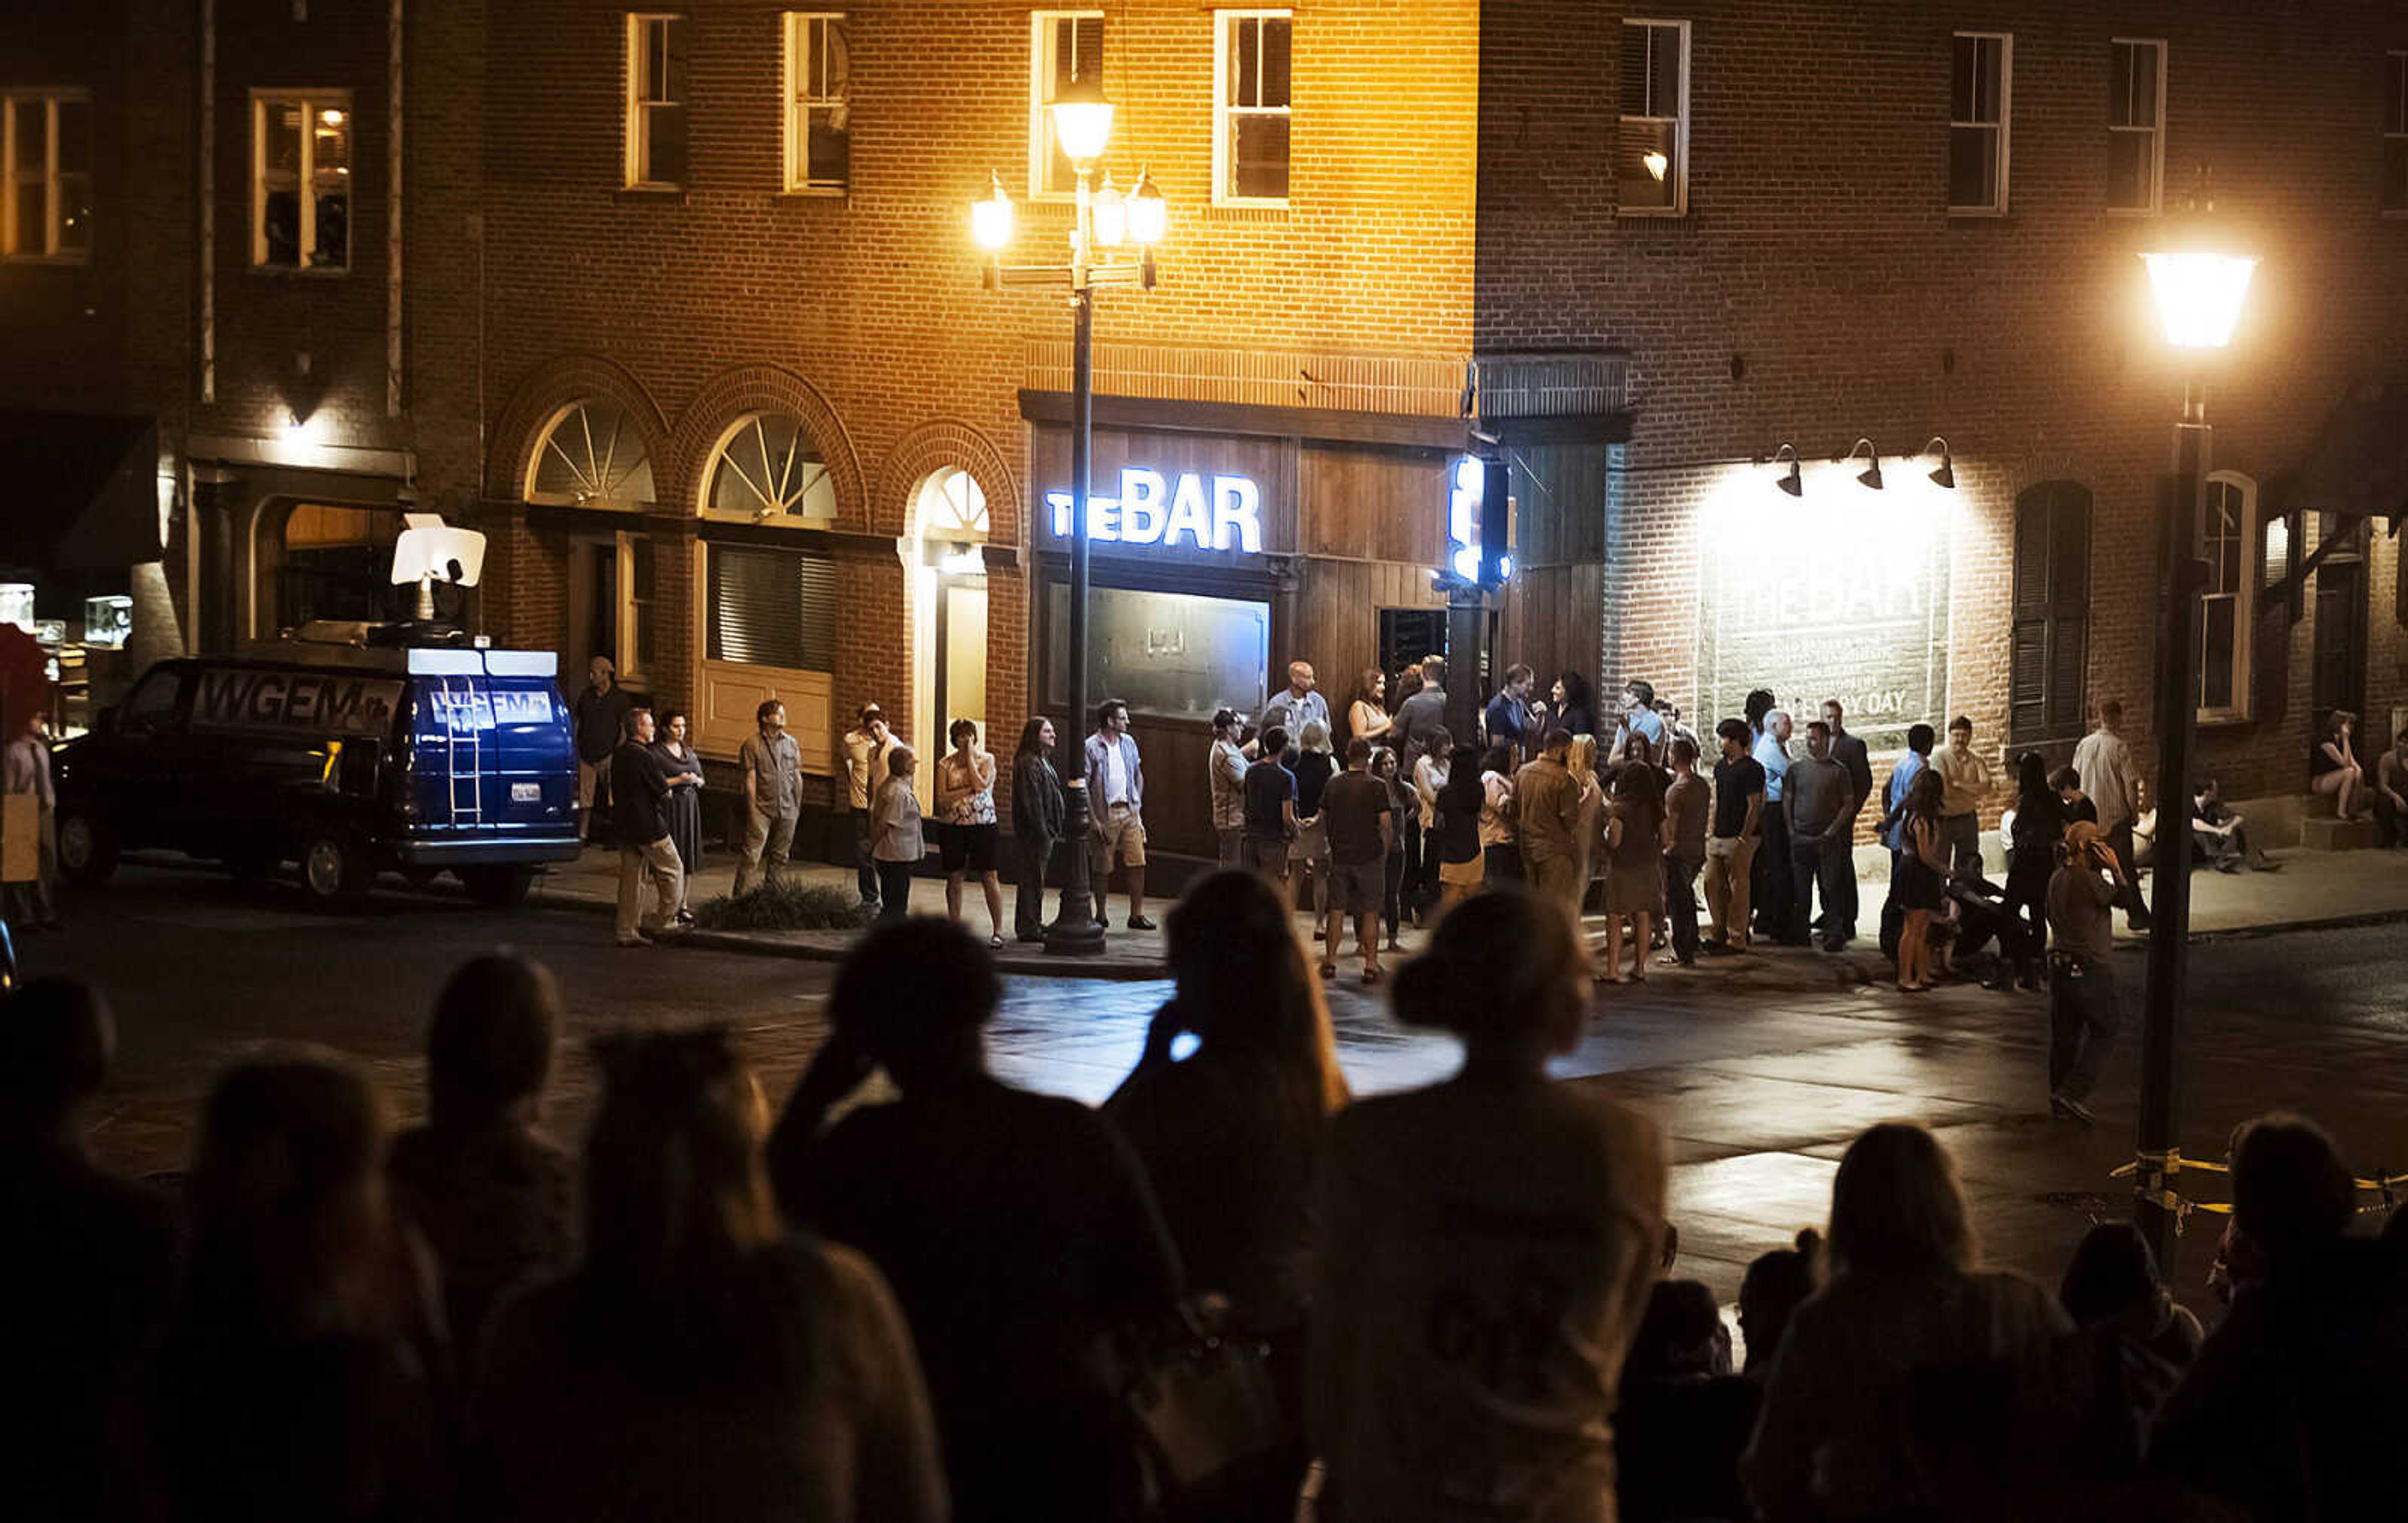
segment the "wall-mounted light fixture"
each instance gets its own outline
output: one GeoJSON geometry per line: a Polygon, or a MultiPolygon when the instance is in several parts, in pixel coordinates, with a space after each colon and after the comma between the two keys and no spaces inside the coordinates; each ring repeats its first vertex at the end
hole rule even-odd
{"type": "Polygon", "coordinates": [[[1783,442],[1770,458],[1769,463],[1777,465],[1784,453],[1788,458],[1788,469],[1775,483],[1779,490],[1793,497],[1802,497],[1802,472],[1799,452],[1792,443],[1783,442]]]}
{"type": "Polygon", "coordinates": [[[1944,438],[1935,437],[1927,443],[1921,453],[1927,456],[1937,450],[1941,457],[1941,465],[1928,473],[1929,481],[1942,488],[1953,490],[1956,484],[1953,469],[1953,454],[1944,438]]]}
{"type": "Polygon", "coordinates": [[[1843,465],[1853,462],[1860,452],[1867,455],[1869,462],[1868,467],[1856,476],[1859,484],[1870,490],[1883,490],[1885,483],[1880,466],[1877,449],[1868,438],[1860,438],[1840,462],[1843,465]]]}

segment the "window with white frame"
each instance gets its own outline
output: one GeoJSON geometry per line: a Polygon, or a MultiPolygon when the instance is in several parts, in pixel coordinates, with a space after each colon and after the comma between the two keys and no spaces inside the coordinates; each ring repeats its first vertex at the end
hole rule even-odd
{"type": "Polygon", "coordinates": [[[252,216],[252,266],[271,269],[340,271],[348,268],[354,119],[348,92],[259,92],[253,93],[252,216]]]}
{"type": "Polygon", "coordinates": [[[656,493],[648,450],[640,432],[623,409],[608,401],[589,398],[571,403],[561,410],[543,432],[531,467],[526,489],[529,500],[588,507],[641,509],[652,506],[656,493]]]}
{"type": "Polygon", "coordinates": [[[1076,191],[1075,168],[1056,143],[1051,112],[1046,109],[1063,89],[1075,81],[1093,81],[1100,85],[1106,21],[1101,10],[1045,10],[1031,13],[1030,192],[1032,196],[1071,196],[1076,191]]]}
{"type": "Polygon", "coordinates": [[[5,173],[5,205],[0,205],[0,254],[12,259],[81,261],[89,257],[92,235],[92,111],[89,97],[80,92],[0,93],[0,173],[5,173]]]}
{"type": "Polygon", "coordinates": [[[842,192],[850,186],[849,101],[850,53],[847,17],[838,13],[784,13],[785,126],[784,131],[785,188],[790,192],[842,192]]]}
{"type": "Polygon", "coordinates": [[[835,516],[836,502],[832,476],[799,418],[787,413],[767,412],[746,416],[729,430],[712,455],[703,500],[708,515],[762,523],[790,516],[824,521],[835,516]]]}
{"type": "Polygon", "coordinates": [[[681,15],[630,12],[626,17],[624,183],[631,188],[676,188],[683,185],[688,169],[687,20],[681,15]]]}
{"type": "Polygon", "coordinates": [[[2408,215],[2408,51],[2395,50],[2386,55],[2382,208],[2387,213],[2408,215]]]}
{"type": "Polygon", "coordinates": [[[2248,476],[2218,471],[2206,482],[2199,536],[2199,553],[2208,571],[2201,594],[2197,713],[2202,721],[2238,720],[2247,717],[2250,639],[2257,580],[2250,562],[2256,543],[2257,484],[2248,476]]]}
{"type": "Polygon", "coordinates": [[[1949,210],[1955,214],[2003,214],[2008,208],[2009,144],[2012,77],[2012,36],[2007,34],[1958,32],[1953,37],[1949,178],[1949,210]]]}
{"type": "Polygon", "coordinates": [[[1216,63],[1214,194],[1215,204],[1285,205],[1290,188],[1292,17],[1285,10],[1224,10],[1216,13],[1216,63]]]}
{"type": "Polygon", "coordinates": [[[2108,208],[2114,211],[2149,213],[2160,209],[2163,157],[2166,43],[2158,39],[2118,39],[2112,41],[2109,114],[2108,208]]]}
{"type": "Polygon", "coordinates": [[[1681,215],[1685,212],[1689,22],[1627,19],[1623,22],[1617,165],[1618,211],[1624,215],[1681,215]]]}

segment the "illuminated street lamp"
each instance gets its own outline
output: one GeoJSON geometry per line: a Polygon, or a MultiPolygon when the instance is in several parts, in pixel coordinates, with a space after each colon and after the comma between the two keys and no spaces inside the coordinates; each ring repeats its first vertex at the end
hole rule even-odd
{"type": "MultiPolygon", "coordinates": [[[[2204,415],[2204,382],[2195,363],[2186,375],[2186,405],[2174,433],[2174,480],[2160,527],[2162,562],[2167,569],[2156,725],[2159,746],[2152,918],[2149,935],[2141,1099],[2137,1133],[2139,1188],[2136,1214],[2164,1272],[2171,1276],[2180,1214],[2172,1199],[2180,1183],[2180,1110],[2178,1046],[2186,988],[2191,856],[2189,755],[2196,720],[2199,597],[2207,577],[2197,553],[2197,536],[2212,454],[2212,435],[2204,415]]],[[[2158,248],[2141,253],[2167,342],[2192,356],[2222,350],[2230,342],[2258,260],[2239,251],[2213,220],[2213,201],[2195,195],[2189,210],[2168,219],[2158,248]]]]}
{"type": "Polygon", "coordinates": [[[1078,750],[1077,765],[1065,765],[1064,842],[1069,855],[1059,912],[1045,933],[1046,952],[1065,955],[1096,955],[1104,948],[1104,933],[1094,915],[1089,852],[1093,806],[1085,791],[1083,740],[1092,716],[1087,679],[1091,560],[1088,532],[1091,493],[1093,292],[1097,286],[1125,285],[1151,290],[1157,277],[1152,250],[1167,230],[1167,208],[1144,168],[1125,197],[1106,176],[1099,191],[1091,184],[1109,142],[1114,108],[1091,79],[1070,81],[1047,107],[1055,140],[1070,162],[1076,177],[1075,209],[1067,265],[1004,265],[1001,255],[1013,240],[1013,208],[998,177],[991,174],[991,193],[970,206],[972,237],[987,256],[985,280],[989,289],[1047,288],[1068,293],[1073,323],[1069,610],[1067,634],[1070,721],[1078,750]],[[1119,252],[1133,244],[1133,256],[1119,252]]]}

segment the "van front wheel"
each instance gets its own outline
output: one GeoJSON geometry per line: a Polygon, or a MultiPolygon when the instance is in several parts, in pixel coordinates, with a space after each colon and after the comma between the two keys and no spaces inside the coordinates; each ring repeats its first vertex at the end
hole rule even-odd
{"type": "Polygon", "coordinates": [[[500,908],[515,906],[526,900],[536,874],[532,868],[513,865],[486,865],[458,869],[459,877],[473,898],[484,905],[500,908]]]}
{"type": "Polygon", "coordinates": [[[57,822],[57,847],[60,868],[69,880],[80,884],[98,884],[108,879],[118,862],[118,846],[115,835],[105,821],[79,807],[62,811],[57,822]]]}
{"type": "Polygon", "coordinates": [[[310,898],[322,905],[355,905],[365,897],[370,875],[367,863],[359,844],[346,834],[329,831],[311,834],[303,846],[301,856],[303,884],[310,898]]]}

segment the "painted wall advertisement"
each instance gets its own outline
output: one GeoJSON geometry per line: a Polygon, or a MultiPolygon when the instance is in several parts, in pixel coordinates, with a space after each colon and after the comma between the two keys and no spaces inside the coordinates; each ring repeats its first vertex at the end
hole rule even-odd
{"type": "Polygon", "coordinates": [[[1907,728],[1917,722],[1945,726],[1951,538],[1949,506],[1924,496],[1850,491],[1843,495],[1811,494],[1802,501],[1767,492],[1723,504],[1700,533],[1698,659],[1701,734],[1721,717],[1742,714],[1750,690],[1769,687],[1798,722],[1792,751],[1803,754],[1803,729],[1825,699],[1837,698],[1845,708],[1848,727],[1875,752],[1903,750],[1907,728]]]}

